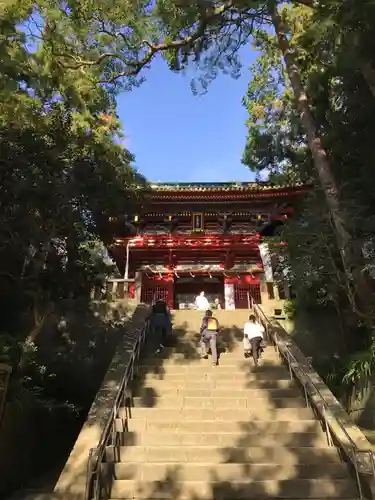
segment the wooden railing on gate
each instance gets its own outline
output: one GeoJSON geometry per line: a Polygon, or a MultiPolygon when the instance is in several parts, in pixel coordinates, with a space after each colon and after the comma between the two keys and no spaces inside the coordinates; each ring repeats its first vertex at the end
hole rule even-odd
{"type": "Polygon", "coordinates": [[[122,300],[130,298],[129,285],[135,282],[135,279],[114,278],[110,278],[103,284],[97,286],[93,288],[91,296],[92,300],[102,300],[106,299],[115,300],[122,300]]]}

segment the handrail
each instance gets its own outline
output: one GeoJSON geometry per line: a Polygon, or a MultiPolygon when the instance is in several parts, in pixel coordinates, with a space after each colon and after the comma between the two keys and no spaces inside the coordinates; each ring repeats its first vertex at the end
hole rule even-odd
{"type": "Polygon", "coordinates": [[[273,325],[259,305],[254,305],[254,310],[258,318],[265,328],[266,332],[267,340],[271,340],[277,349],[278,353],[282,355],[288,364],[291,379],[294,374],[303,387],[306,403],[308,406],[308,399],[310,399],[324,424],[329,445],[333,446],[332,435],[336,437],[340,444],[342,450],[354,466],[360,499],[364,499],[360,477],[360,472],[366,474],[371,475],[374,480],[375,476],[375,457],[374,452],[370,449],[360,449],[349,434],[341,422],[332,414],[329,404],[321,393],[319,389],[306,371],[300,364],[288,346],[278,337],[277,332],[273,331],[273,325]],[[341,443],[338,435],[331,422],[334,421],[348,440],[348,446],[341,443]],[[307,389],[307,385],[312,386],[314,392],[320,399],[322,409],[312,398],[311,395],[307,389]],[[364,467],[364,464],[359,462],[359,455],[367,454],[370,464],[369,468],[364,467]]]}
{"type": "MultiPolygon", "coordinates": [[[[134,378],[134,373],[135,363],[139,357],[142,345],[144,343],[149,326],[149,321],[146,321],[142,327],[135,330],[138,334],[122,378],[110,413],[105,426],[101,434],[97,448],[90,448],[87,466],[86,481],[85,500],[94,500],[104,499],[103,494],[103,489],[105,485],[102,484],[102,467],[104,460],[107,446],[114,446],[119,445],[117,437],[118,435],[118,412],[125,405],[127,397],[126,391],[129,383],[134,378]]],[[[126,422],[120,421],[121,428],[126,428],[126,422]]]]}
{"type": "Polygon", "coordinates": [[[6,401],[9,384],[10,379],[12,371],[12,366],[6,363],[0,363],[0,428],[5,410],[6,401]]]}

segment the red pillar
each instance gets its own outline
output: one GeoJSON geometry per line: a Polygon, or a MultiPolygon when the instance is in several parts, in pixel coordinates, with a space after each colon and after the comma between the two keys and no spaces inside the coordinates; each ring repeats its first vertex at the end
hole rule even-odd
{"type": "Polygon", "coordinates": [[[170,310],[174,309],[174,274],[168,274],[166,278],[167,292],[167,296],[166,301],[168,306],[170,310]]]}

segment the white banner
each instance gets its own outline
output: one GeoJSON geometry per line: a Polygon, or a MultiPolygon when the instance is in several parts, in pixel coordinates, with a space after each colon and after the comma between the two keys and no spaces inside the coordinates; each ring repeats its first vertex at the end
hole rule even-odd
{"type": "Polygon", "coordinates": [[[267,282],[273,282],[273,273],[272,269],[271,256],[269,250],[268,244],[266,243],[260,243],[259,246],[260,253],[264,268],[265,280],[267,282]]]}
{"type": "Polygon", "coordinates": [[[227,310],[231,310],[235,309],[234,287],[234,285],[232,284],[225,284],[224,287],[225,308],[227,310]]]}

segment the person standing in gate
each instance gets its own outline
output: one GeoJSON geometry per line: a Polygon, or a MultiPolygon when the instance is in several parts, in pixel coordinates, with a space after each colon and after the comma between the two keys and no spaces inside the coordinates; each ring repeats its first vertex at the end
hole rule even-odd
{"type": "Polygon", "coordinates": [[[204,291],[203,291],[196,297],[195,302],[195,306],[197,310],[205,310],[209,309],[209,303],[205,295],[204,291]]]}
{"type": "Polygon", "coordinates": [[[200,330],[201,340],[202,358],[206,359],[208,358],[207,351],[207,344],[210,344],[212,358],[212,362],[213,366],[216,366],[218,361],[217,346],[217,334],[219,333],[220,327],[218,320],[214,317],[211,310],[207,310],[202,320],[202,324],[200,330]]]}
{"type": "Polygon", "coordinates": [[[217,310],[221,310],[222,309],[220,301],[218,297],[217,296],[214,300],[213,305],[212,303],[212,308],[217,310]]]}
{"type": "Polygon", "coordinates": [[[248,321],[244,326],[244,337],[243,341],[244,347],[244,351],[245,359],[252,355],[256,367],[259,363],[259,357],[261,350],[261,344],[263,340],[264,328],[261,324],[257,323],[256,320],[255,315],[251,314],[248,321]]]}

